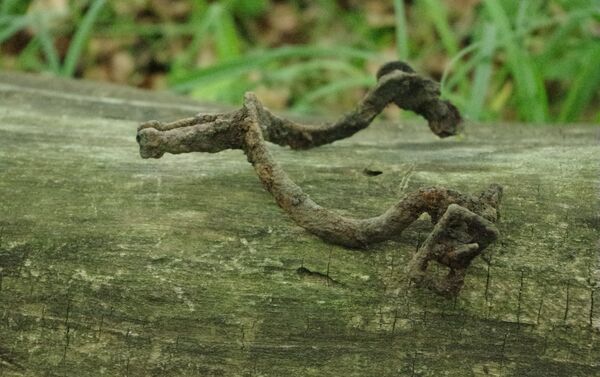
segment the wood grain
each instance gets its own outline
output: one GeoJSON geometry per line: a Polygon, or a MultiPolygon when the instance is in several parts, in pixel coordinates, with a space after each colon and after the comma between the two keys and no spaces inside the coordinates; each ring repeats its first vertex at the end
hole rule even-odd
{"type": "Polygon", "coordinates": [[[379,123],[349,139],[303,153],[272,145],[272,152],[290,174],[315,200],[357,216],[372,216],[393,203],[405,192],[436,184],[476,193],[492,181],[505,186],[499,227],[502,238],[471,266],[464,289],[455,301],[410,286],[404,266],[432,227],[426,218],[410,227],[399,242],[386,242],[362,252],[324,244],[292,223],[262,188],[241,151],[164,157],[158,161],[140,160],[135,139],[136,124],[147,119],[169,120],[222,108],[187,99],[101,84],[36,77],[4,72],[0,74],[0,376],[440,376],[600,376],[599,155],[600,128],[593,126],[468,125],[464,136],[441,140],[431,135],[425,123],[416,120],[402,125],[379,123]],[[305,279],[296,272],[301,267],[330,278],[305,279]],[[365,169],[381,171],[376,177],[363,174],[365,169]]]}

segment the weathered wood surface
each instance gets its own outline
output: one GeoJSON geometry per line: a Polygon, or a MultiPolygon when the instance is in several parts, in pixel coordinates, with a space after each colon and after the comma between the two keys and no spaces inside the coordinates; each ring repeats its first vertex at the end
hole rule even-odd
{"type": "Polygon", "coordinates": [[[135,139],[136,123],[150,119],[170,120],[210,109],[187,99],[117,87],[1,73],[0,80],[0,376],[192,376],[600,376],[600,282],[598,180],[600,156],[599,127],[470,126],[464,136],[439,141],[422,122],[402,126],[379,123],[352,138],[310,151],[296,152],[273,146],[274,153],[291,175],[316,201],[350,214],[374,216],[408,190],[438,184],[474,193],[495,181],[505,186],[499,241],[471,267],[464,290],[455,301],[409,286],[403,267],[432,226],[424,220],[412,226],[399,242],[387,242],[364,252],[324,244],[289,221],[263,189],[241,151],[171,156],[149,161],[140,159],[135,139]],[[300,277],[295,271],[302,266],[331,278],[300,277]],[[364,168],[384,171],[380,176],[363,175],[364,168]]]}

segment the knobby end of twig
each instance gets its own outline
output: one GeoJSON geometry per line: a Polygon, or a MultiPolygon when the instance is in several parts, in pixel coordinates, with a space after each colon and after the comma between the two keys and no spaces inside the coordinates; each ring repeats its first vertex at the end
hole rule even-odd
{"type": "Polygon", "coordinates": [[[462,119],[458,110],[451,102],[440,98],[440,88],[438,83],[432,80],[418,75],[412,67],[406,63],[401,61],[393,61],[385,64],[377,71],[376,76],[379,83],[382,84],[386,81],[390,82],[389,88],[393,93],[392,101],[400,108],[413,111],[427,119],[430,128],[433,133],[442,138],[448,137],[458,134],[462,129],[462,119]]]}
{"type": "Polygon", "coordinates": [[[430,111],[426,117],[428,120],[428,124],[432,132],[441,138],[445,138],[450,136],[454,136],[460,133],[463,129],[462,122],[462,118],[457,108],[450,102],[446,100],[438,100],[438,104],[431,107],[436,111],[430,111]]]}

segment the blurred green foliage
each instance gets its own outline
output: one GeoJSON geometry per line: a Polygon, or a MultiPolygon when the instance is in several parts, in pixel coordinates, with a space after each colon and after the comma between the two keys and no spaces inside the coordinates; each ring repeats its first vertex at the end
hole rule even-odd
{"type": "Polygon", "coordinates": [[[454,101],[467,117],[476,120],[516,120],[535,123],[585,121],[600,121],[600,0],[419,0],[317,1],[231,0],[216,1],[196,0],[134,0],[126,2],[114,0],[2,0],[0,7],[0,67],[122,82],[143,87],[158,88],[166,87],[203,99],[237,104],[245,91],[256,90],[270,107],[313,113],[342,112],[357,101],[374,82],[373,73],[382,62],[399,58],[442,81],[443,95],[454,101]]]}

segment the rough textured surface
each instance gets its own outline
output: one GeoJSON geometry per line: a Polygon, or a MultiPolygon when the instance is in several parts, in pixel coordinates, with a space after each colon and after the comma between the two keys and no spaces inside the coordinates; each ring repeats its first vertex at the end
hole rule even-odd
{"type": "Polygon", "coordinates": [[[371,375],[392,376],[600,376],[600,282],[598,193],[599,129],[594,127],[469,126],[464,137],[440,140],[431,135],[424,122],[412,125],[377,124],[350,139],[304,153],[273,146],[271,151],[288,172],[317,201],[369,217],[381,211],[406,192],[438,184],[473,193],[495,181],[506,188],[499,228],[502,238],[472,264],[461,295],[454,301],[411,287],[404,269],[418,244],[432,229],[427,220],[416,223],[398,241],[379,244],[364,252],[326,245],[285,218],[260,185],[240,151],[165,157],[158,161],[140,160],[131,129],[145,119],[170,120],[212,110],[184,99],[100,85],[0,74],[0,376],[94,376],[98,375],[307,376],[371,375]],[[363,174],[364,170],[384,172],[376,177],[363,174]]]}
{"type": "Polygon", "coordinates": [[[228,149],[242,149],[264,187],[295,223],[328,243],[354,248],[366,248],[374,243],[397,239],[403,231],[426,212],[436,225],[434,237],[429,237],[423,248],[418,249],[410,266],[409,274],[418,286],[425,286],[442,295],[456,296],[463,285],[466,271],[473,259],[485,251],[486,247],[498,238],[498,231],[494,224],[499,216],[498,211],[503,189],[495,183],[478,196],[467,195],[441,187],[423,188],[405,195],[377,217],[359,219],[345,216],[317,204],[294,182],[274,158],[266,141],[294,148],[308,149],[344,139],[367,127],[388,103],[395,103],[401,108],[418,109],[421,115],[426,114],[431,128],[441,137],[456,134],[460,120],[458,110],[450,103],[439,98],[438,84],[412,73],[408,74],[402,70],[385,73],[388,66],[401,64],[403,69],[413,70],[403,62],[394,62],[383,65],[378,74],[378,83],[349,114],[342,116],[339,121],[318,125],[302,125],[274,115],[264,107],[253,93],[246,93],[242,107],[234,112],[203,114],[168,123],[153,120],[140,124],[136,137],[142,158],[161,158],[165,153],[204,152],[215,153],[228,149]],[[435,261],[447,267],[449,271],[446,278],[433,278],[426,275],[429,261],[435,261]],[[434,111],[441,105],[444,111],[434,111]],[[448,212],[453,204],[458,207],[448,212]]]}

